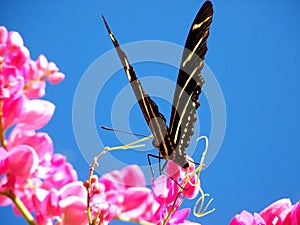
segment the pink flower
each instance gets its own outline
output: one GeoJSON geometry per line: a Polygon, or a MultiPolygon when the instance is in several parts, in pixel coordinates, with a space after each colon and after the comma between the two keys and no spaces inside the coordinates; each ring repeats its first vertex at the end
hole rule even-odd
{"type": "Polygon", "coordinates": [[[2,110],[3,114],[3,126],[5,130],[17,122],[19,117],[22,115],[23,111],[23,107],[25,99],[24,100],[23,96],[19,96],[21,97],[8,99],[4,98],[3,101],[3,106],[2,110]]]}
{"type": "Polygon", "coordinates": [[[287,215],[291,210],[292,208],[292,204],[290,200],[285,198],[277,201],[273,203],[262,211],[263,212],[260,212],[261,217],[265,220],[267,225],[276,222],[276,225],[281,225],[287,215]]]}
{"type": "Polygon", "coordinates": [[[48,76],[48,81],[52,84],[56,84],[61,82],[65,77],[66,76],[62,73],[58,72],[51,74],[48,76]]]}
{"type": "Polygon", "coordinates": [[[255,212],[253,216],[251,213],[250,213],[246,211],[242,211],[241,214],[236,215],[230,222],[229,225],[267,225],[266,223],[260,215],[256,213],[255,212]]]}
{"type": "Polygon", "coordinates": [[[200,188],[200,183],[196,174],[192,175],[195,168],[190,166],[189,170],[184,169],[179,166],[174,162],[170,160],[167,164],[166,168],[166,172],[170,177],[163,175],[159,176],[153,183],[152,187],[153,191],[153,195],[154,201],[153,206],[154,218],[157,224],[161,224],[161,221],[163,221],[169,216],[167,224],[192,224],[194,223],[185,220],[190,213],[190,209],[183,209],[179,210],[182,201],[181,200],[186,197],[191,199],[196,197],[198,195],[200,188]],[[180,189],[185,188],[182,190],[180,189]],[[169,217],[170,212],[171,214],[169,217]]]}
{"type": "Polygon", "coordinates": [[[253,215],[246,211],[242,211],[242,213],[236,216],[231,220],[230,225],[257,225],[255,224],[264,225],[298,225],[300,221],[300,201],[294,205],[292,205],[289,199],[282,199],[275,202],[266,208],[259,214],[255,213],[253,215]]]}
{"type": "Polygon", "coordinates": [[[285,198],[277,201],[272,204],[263,210],[260,214],[264,220],[265,220],[267,225],[274,225],[272,224],[281,225],[298,225],[300,222],[300,202],[299,202],[294,205],[293,206],[290,200],[285,198]]]}
{"type": "Polygon", "coordinates": [[[0,26],[0,55],[1,57],[4,53],[6,48],[6,42],[8,34],[8,33],[7,29],[3,26],[0,26]]]}
{"type": "Polygon", "coordinates": [[[180,188],[178,184],[177,184],[170,178],[164,175],[160,175],[154,182],[152,187],[153,191],[153,197],[155,201],[153,207],[154,217],[153,215],[154,221],[159,223],[164,220],[171,211],[175,210],[175,212],[171,214],[170,218],[167,224],[179,224],[184,222],[188,215],[190,211],[189,209],[178,210],[180,206],[180,202],[181,198],[177,195],[180,188]],[[175,208],[172,210],[173,206],[175,208]]]}
{"type": "Polygon", "coordinates": [[[102,212],[99,214],[103,215],[103,220],[108,223],[111,218],[112,220],[112,216],[122,215],[128,218],[141,220],[148,221],[152,220],[152,207],[153,199],[151,194],[151,190],[145,187],[145,178],[140,168],[136,165],[132,165],[126,167],[120,171],[115,170],[102,176],[99,181],[103,186],[103,191],[99,194],[94,194],[91,202],[93,206],[92,209],[94,216],[100,212],[102,212]]]}
{"type": "Polygon", "coordinates": [[[35,174],[35,176],[39,177],[39,178],[43,179],[43,183],[40,186],[46,189],[49,189],[53,187],[56,188],[60,188],[69,183],[75,181],[77,181],[77,174],[75,170],[73,168],[71,164],[66,162],[66,157],[60,154],[53,154],[50,159],[46,159],[41,162],[39,167],[35,174]]]}
{"type": "Polygon", "coordinates": [[[83,225],[87,225],[87,216],[85,212],[86,206],[86,192],[83,186],[82,182],[72,182],[62,187],[59,191],[55,189],[48,191],[44,189],[37,189],[35,197],[33,199],[34,204],[37,211],[37,221],[41,224],[45,224],[52,223],[52,219],[56,217],[61,223],[59,224],[68,225],[74,224],[83,225]]]}
{"type": "Polygon", "coordinates": [[[8,143],[7,148],[10,149],[15,146],[20,145],[26,145],[30,146],[35,150],[38,155],[40,159],[51,156],[53,153],[53,144],[52,140],[47,133],[41,132],[36,132],[33,130],[24,130],[19,128],[21,127],[16,126],[11,132],[8,139],[8,143]]]}
{"type": "Polygon", "coordinates": [[[99,182],[103,184],[104,184],[106,190],[116,189],[120,188],[135,187],[144,187],[146,184],[144,175],[140,168],[136,165],[131,165],[122,169],[121,171],[115,170],[105,174],[101,177],[99,182]]]}
{"type": "Polygon", "coordinates": [[[289,213],[284,221],[284,224],[296,225],[300,224],[300,202],[297,202],[293,207],[290,213],[289,213]]]}
{"type": "Polygon", "coordinates": [[[19,185],[23,185],[26,183],[26,179],[37,169],[39,160],[37,155],[34,150],[34,149],[29,146],[24,145],[20,145],[11,149],[5,154],[2,149],[2,158],[0,158],[0,164],[2,164],[2,170],[0,175],[9,174],[6,180],[2,180],[1,184],[4,192],[6,188],[7,189],[14,189],[14,185],[18,184],[19,185]]]}
{"type": "Polygon", "coordinates": [[[32,130],[36,130],[41,128],[46,124],[48,123],[54,113],[55,107],[55,105],[48,101],[43,100],[39,100],[35,99],[37,100],[29,100],[24,102],[23,107],[23,111],[22,115],[18,118],[17,122],[20,129],[32,130]]]}
{"type": "Polygon", "coordinates": [[[45,56],[40,55],[36,61],[33,61],[30,57],[30,52],[25,46],[22,38],[19,33],[13,31],[9,33],[3,25],[0,29],[0,40],[1,78],[1,95],[8,97],[13,94],[16,93],[24,95],[28,98],[38,98],[44,96],[45,92],[45,81],[49,80],[50,83],[55,84],[61,82],[65,77],[63,73],[59,72],[57,66],[52,62],[49,63],[45,56]]]}
{"type": "Polygon", "coordinates": [[[20,34],[17,32],[11,31],[13,32],[9,32],[8,34],[6,43],[8,51],[12,51],[19,50],[22,46],[23,48],[24,43],[22,38],[20,34]]]}
{"type": "Polygon", "coordinates": [[[169,160],[166,167],[166,173],[173,178],[173,180],[177,181],[178,183],[181,187],[189,176],[192,176],[190,179],[189,181],[185,186],[183,191],[183,195],[189,199],[193,199],[199,194],[200,188],[200,182],[198,178],[197,173],[193,175],[194,176],[190,175],[194,172],[195,168],[193,164],[188,168],[190,170],[185,169],[181,167],[171,160],[169,160]]]}

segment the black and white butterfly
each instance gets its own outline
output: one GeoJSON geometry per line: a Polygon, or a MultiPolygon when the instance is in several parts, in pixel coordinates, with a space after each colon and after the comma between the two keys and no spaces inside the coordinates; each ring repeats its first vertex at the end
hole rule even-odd
{"type": "Polygon", "coordinates": [[[204,80],[201,75],[201,71],[204,65],[204,60],[207,49],[207,41],[210,25],[212,21],[213,11],[212,2],[206,1],[200,9],[195,18],[188,34],[184,50],[178,75],[177,84],[174,95],[169,127],[167,126],[165,117],[160,113],[157,105],[144,90],[132,66],[131,66],[125,53],[120,47],[118,42],[111,31],[104,17],[103,20],[122,63],[128,79],[129,80],[145,119],[154,137],[153,145],[159,150],[159,155],[168,160],[172,160],[183,168],[189,168],[189,161],[186,157],[186,149],[189,145],[190,140],[194,132],[194,125],[197,119],[196,111],[200,104],[198,100],[204,80]]]}

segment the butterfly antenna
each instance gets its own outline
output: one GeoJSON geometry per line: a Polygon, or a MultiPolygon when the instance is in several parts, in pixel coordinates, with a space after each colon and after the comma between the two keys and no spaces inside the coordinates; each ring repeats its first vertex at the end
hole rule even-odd
{"type": "Polygon", "coordinates": [[[124,133],[136,136],[143,137],[147,137],[149,136],[141,134],[135,133],[134,133],[127,131],[117,129],[108,127],[101,125],[100,128],[103,128],[101,129],[112,131],[124,133]]]}

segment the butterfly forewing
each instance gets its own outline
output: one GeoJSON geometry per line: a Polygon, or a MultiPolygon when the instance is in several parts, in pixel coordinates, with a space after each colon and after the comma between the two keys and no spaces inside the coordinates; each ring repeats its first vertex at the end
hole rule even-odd
{"type": "Polygon", "coordinates": [[[197,15],[189,32],[185,47],[188,50],[183,52],[182,61],[179,73],[173,101],[173,106],[170,119],[170,130],[167,125],[165,117],[160,113],[157,105],[146,93],[137,77],[133,68],[129,63],[126,55],[119,45],[103,16],[103,19],[112,41],[116,49],[130,83],[135,94],[146,121],[154,137],[154,146],[158,148],[160,154],[166,159],[171,159],[183,168],[187,168],[189,165],[186,155],[185,150],[194,131],[194,124],[196,120],[196,110],[200,104],[198,100],[202,85],[204,81],[200,74],[203,64],[204,56],[207,50],[206,42],[208,35],[213,12],[211,3],[207,0],[201,8],[197,15]]]}
{"type": "Polygon", "coordinates": [[[174,95],[171,115],[170,120],[170,135],[176,146],[175,152],[180,155],[185,155],[185,150],[188,146],[191,137],[194,133],[194,125],[197,119],[196,110],[200,104],[198,100],[204,80],[201,75],[201,71],[205,62],[203,62],[207,48],[207,38],[209,34],[209,28],[212,21],[213,10],[211,1],[206,1],[201,8],[196,16],[188,34],[183,54],[174,95]]]}
{"type": "Polygon", "coordinates": [[[120,47],[116,39],[110,29],[104,17],[102,16],[106,27],[109,33],[111,39],[116,49],[125,71],[128,79],[134,92],[145,119],[153,135],[154,139],[153,143],[155,147],[157,147],[160,153],[164,158],[168,159],[168,157],[172,152],[175,147],[173,142],[169,136],[169,130],[166,124],[166,120],[164,116],[160,113],[157,105],[156,104],[145,91],[137,77],[133,68],[130,64],[126,55],[124,51],[120,47]]]}

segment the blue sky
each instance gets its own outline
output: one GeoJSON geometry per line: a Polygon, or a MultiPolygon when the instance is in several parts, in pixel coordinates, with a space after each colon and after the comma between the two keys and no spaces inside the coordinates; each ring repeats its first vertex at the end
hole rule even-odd
{"type": "MultiPolygon", "coordinates": [[[[219,153],[214,161],[203,174],[202,181],[204,188],[215,199],[212,206],[217,209],[214,213],[200,219],[191,216],[190,220],[196,221],[202,224],[227,224],[234,215],[246,209],[252,212],[258,212],[272,202],[288,196],[293,202],[300,201],[300,182],[298,172],[300,168],[300,87],[300,69],[299,65],[300,53],[300,33],[299,20],[300,2],[296,0],[254,1],[217,1],[213,1],[215,13],[208,43],[209,49],[205,60],[217,79],[225,97],[227,116],[227,123],[225,137],[219,153]]],[[[49,132],[54,141],[55,151],[66,155],[77,170],[81,180],[85,179],[88,173],[88,165],[77,146],[72,127],[72,106],[76,88],[88,67],[100,56],[113,48],[101,19],[101,14],[105,15],[113,31],[121,44],[145,40],[160,40],[183,45],[192,22],[203,1],[154,1],[150,2],[132,1],[125,2],[119,1],[91,1],[87,3],[76,1],[26,1],[0,1],[0,24],[11,30],[20,32],[34,59],[40,54],[45,54],[48,59],[55,62],[66,75],[65,81],[57,86],[48,86],[46,98],[56,104],[56,112],[52,120],[43,130],[49,132]]],[[[129,83],[121,70],[110,79],[100,93],[94,117],[96,127],[101,124],[111,125],[110,110],[116,93],[129,83]]],[[[177,76],[176,70],[163,65],[144,63],[135,65],[138,77],[146,77],[153,74],[175,80],[177,76]]],[[[150,134],[138,108],[134,106],[128,119],[134,133],[150,134]]],[[[211,123],[208,103],[204,95],[200,97],[202,102],[198,115],[201,122],[201,133],[209,135],[211,123]]],[[[125,162],[146,165],[146,153],[134,151],[116,152],[115,157],[125,162]]],[[[25,224],[24,220],[13,215],[9,207],[0,209],[4,224],[25,224]]],[[[105,145],[114,146],[120,144],[112,132],[97,130],[105,145]]],[[[169,114],[169,106],[162,101],[158,101],[161,110],[168,118],[169,114]]],[[[131,100],[135,98],[131,93],[127,98],[131,100]]],[[[195,202],[185,204],[191,207],[195,202]]],[[[124,224],[117,221],[112,224],[124,224]]],[[[83,124],[87,118],[82,118],[83,124]]]]}

